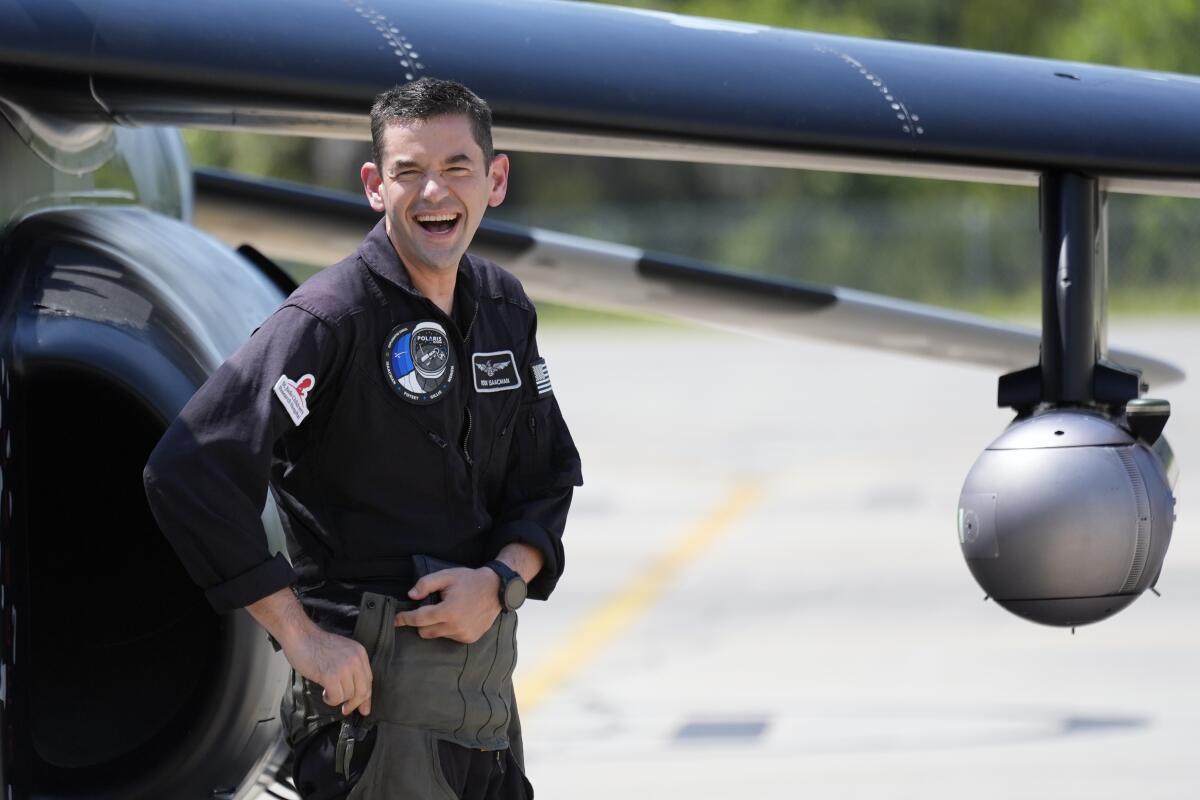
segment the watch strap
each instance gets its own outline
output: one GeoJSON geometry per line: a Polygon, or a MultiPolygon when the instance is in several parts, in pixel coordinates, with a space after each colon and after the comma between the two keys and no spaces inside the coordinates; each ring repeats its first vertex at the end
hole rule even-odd
{"type": "Polygon", "coordinates": [[[501,591],[507,582],[515,578],[520,577],[518,573],[502,561],[494,559],[486,563],[485,566],[493,570],[501,578],[501,591]]]}

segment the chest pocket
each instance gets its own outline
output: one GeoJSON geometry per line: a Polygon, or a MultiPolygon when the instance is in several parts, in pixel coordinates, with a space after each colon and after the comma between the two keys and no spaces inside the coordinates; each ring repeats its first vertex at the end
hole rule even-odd
{"type": "Polygon", "coordinates": [[[516,420],[517,426],[515,441],[516,453],[514,474],[510,477],[515,481],[515,495],[521,499],[530,494],[536,494],[554,485],[554,456],[556,427],[554,421],[555,404],[552,395],[522,403],[518,411],[516,420]]]}
{"type": "Polygon", "coordinates": [[[489,509],[495,510],[509,466],[510,447],[513,437],[514,415],[525,393],[520,355],[506,335],[492,336],[481,326],[467,362],[472,429],[470,450],[474,463],[475,475],[489,509]]]}
{"type": "Polygon", "coordinates": [[[512,448],[522,393],[518,390],[492,393],[476,393],[473,399],[474,417],[478,422],[474,429],[476,469],[489,509],[494,510],[502,492],[504,483],[511,467],[512,448]]]}

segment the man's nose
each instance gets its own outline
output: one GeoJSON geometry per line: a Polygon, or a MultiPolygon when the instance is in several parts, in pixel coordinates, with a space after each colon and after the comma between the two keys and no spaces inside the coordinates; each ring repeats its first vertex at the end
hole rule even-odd
{"type": "Polygon", "coordinates": [[[448,191],[445,185],[438,176],[427,176],[422,193],[423,199],[431,202],[435,202],[439,201],[447,195],[448,191]]]}

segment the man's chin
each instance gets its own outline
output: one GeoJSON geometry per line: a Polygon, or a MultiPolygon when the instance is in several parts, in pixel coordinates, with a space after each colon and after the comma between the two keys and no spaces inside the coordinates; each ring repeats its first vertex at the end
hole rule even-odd
{"type": "Polygon", "coordinates": [[[450,249],[437,251],[421,250],[414,253],[414,260],[419,267],[428,272],[441,273],[456,271],[460,262],[462,254],[466,249],[450,249]]]}
{"type": "Polygon", "coordinates": [[[424,272],[438,273],[456,270],[466,247],[459,236],[437,243],[429,241],[422,231],[412,231],[401,228],[409,236],[397,236],[389,234],[394,248],[406,266],[419,268],[424,272]]]}

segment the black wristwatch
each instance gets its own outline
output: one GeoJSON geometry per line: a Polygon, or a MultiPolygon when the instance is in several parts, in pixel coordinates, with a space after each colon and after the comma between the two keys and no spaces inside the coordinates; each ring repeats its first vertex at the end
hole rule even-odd
{"type": "Polygon", "coordinates": [[[493,560],[484,565],[493,570],[500,578],[499,598],[501,607],[505,611],[515,611],[523,604],[527,596],[527,585],[523,578],[506,564],[498,560],[493,560]]]}

